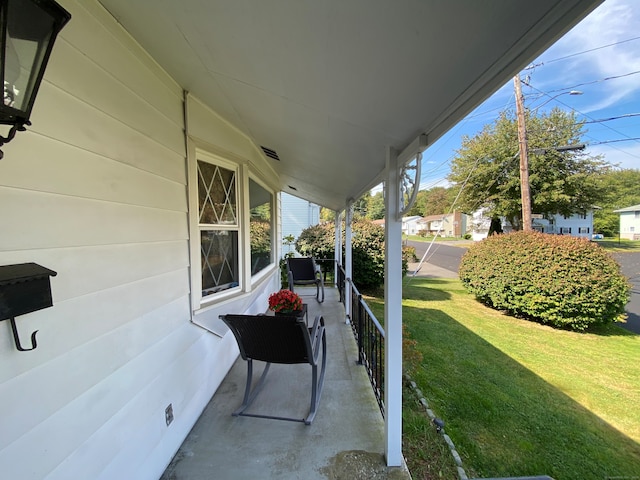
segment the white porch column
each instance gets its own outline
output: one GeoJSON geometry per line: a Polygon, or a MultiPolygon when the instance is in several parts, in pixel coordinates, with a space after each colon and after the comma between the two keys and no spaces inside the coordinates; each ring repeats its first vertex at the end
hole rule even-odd
{"type": "Polygon", "coordinates": [[[338,266],[343,265],[342,250],[342,212],[337,212],[336,210],[334,225],[335,224],[334,254],[334,279],[338,279],[338,266]]]}
{"type": "Polygon", "coordinates": [[[385,332],[385,379],[384,383],[385,421],[386,444],[385,451],[387,466],[402,466],[402,450],[402,225],[400,215],[400,182],[398,164],[398,154],[388,146],[386,163],[385,202],[385,280],[384,284],[385,306],[384,318],[385,332]]]}
{"type": "Polygon", "coordinates": [[[347,204],[345,212],[345,273],[346,277],[345,294],[345,305],[347,316],[346,323],[351,323],[351,318],[352,292],[351,284],[353,276],[352,257],[352,230],[353,208],[353,202],[351,199],[347,204]]]}

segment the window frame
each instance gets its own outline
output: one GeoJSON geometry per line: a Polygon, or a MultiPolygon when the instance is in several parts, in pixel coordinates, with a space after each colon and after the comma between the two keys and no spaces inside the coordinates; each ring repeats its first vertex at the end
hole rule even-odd
{"type": "Polygon", "coordinates": [[[278,208],[279,202],[276,190],[265,180],[250,168],[246,160],[227,153],[214,151],[208,145],[200,145],[192,140],[187,165],[187,179],[189,239],[190,288],[191,292],[191,307],[192,315],[198,315],[211,307],[237,297],[248,294],[263,282],[271,278],[275,270],[279,269],[277,236],[279,231],[278,208]],[[198,188],[198,161],[203,161],[233,171],[235,175],[236,203],[236,225],[219,224],[217,230],[229,230],[238,232],[237,250],[238,285],[206,296],[202,296],[201,239],[200,210],[198,188]],[[254,275],[251,274],[250,217],[249,178],[269,193],[271,213],[271,263],[254,275]]]}
{"type": "Polygon", "coordinates": [[[249,284],[254,285],[260,281],[271,272],[276,263],[277,252],[276,237],[276,232],[277,226],[276,217],[277,207],[276,192],[251,172],[247,174],[246,191],[246,201],[247,207],[246,214],[247,232],[249,232],[247,239],[247,265],[249,284]],[[254,274],[251,273],[251,249],[250,245],[251,241],[250,232],[250,207],[251,203],[250,196],[250,181],[252,181],[265,190],[270,196],[270,205],[271,223],[270,235],[271,239],[270,262],[269,264],[254,274]]]}
{"type": "Polygon", "coordinates": [[[242,233],[244,213],[242,193],[242,166],[238,163],[227,160],[221,157],[202,150],[196,149],[192,159],[188,163],[188,174],[189,210],[188,215],[190,227],[190,250],[192,310],[197,311],[219,301],[238,294],[243,290],[243,276],[244,262],[242,233]],[[202,231],[237,231],[237,242],[235,247],[237,252],[236,266],[238,273],[238,285],[207,295],[203,295],[201,256],[201,235],[202,231]],[[235,176],[235,200],[236,216],[234,224],[200,224],[200,217],[198,164],[199,160],[233,172],[235,176]]]}

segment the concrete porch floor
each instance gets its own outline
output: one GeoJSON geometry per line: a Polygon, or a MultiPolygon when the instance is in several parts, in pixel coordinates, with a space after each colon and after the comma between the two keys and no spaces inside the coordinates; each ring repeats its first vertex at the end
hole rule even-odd
{"type": "MultiPolygon", "coordinates": [[[[350,326],[344,323],[345,313],[335,288],[325,288],[326,300],[320,305],[314,298],[315,289],[296,289],[308,305],[310,324],[317,315],[324,315],[327,335],[327,364],[324,388],[316,417],[312,425],[306,427],[303,423],[248,417],[234,417],[230,414],[241,404],[246,376],[246,362],[238,358],[163,475],[160,480],[249,479],[361,480],[411,479],[406,467],[387,468],[384,459],[384,422],[364,368],[356,364],[357,348],[350,326]]],[[[248,411],[254,413],[301,418],[305,416],[309,408],[311,388],[311,367],[307,365],[274,365],[269,372],[265,386],[248,411]]],[[[260,376],[264,363],[254,361],[254,380],[260,376]]]]}

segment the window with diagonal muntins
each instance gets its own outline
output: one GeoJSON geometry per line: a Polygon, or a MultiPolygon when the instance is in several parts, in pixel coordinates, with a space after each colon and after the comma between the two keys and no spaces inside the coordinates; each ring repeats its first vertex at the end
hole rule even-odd
{"type": "Polygon", "coordinates": [[[237,224],[236,188],[236,177],[235,172],[203,161],[198,161],[198,176],[199,224],[224,225],[233,225],[237,224]]]}

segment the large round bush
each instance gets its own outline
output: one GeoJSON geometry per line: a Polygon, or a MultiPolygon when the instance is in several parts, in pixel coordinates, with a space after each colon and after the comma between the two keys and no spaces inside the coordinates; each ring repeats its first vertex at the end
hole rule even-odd
{"type": "Polygon", "coordinates": [[[495,235],[473,245],[463,256],[459,270],[459,276],[466,288],[484,303],[497,309],[505,310],[515,315],[554,326],[582,331],[593,325],[610,323],[624,318],[625,307],[629,298],[629,286],[617,263],[604,249],[585,239],[532,232],[515,232],[507,235],[495,235]]]}

